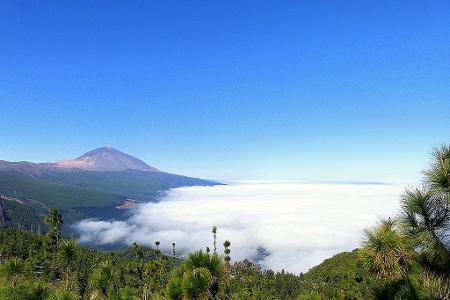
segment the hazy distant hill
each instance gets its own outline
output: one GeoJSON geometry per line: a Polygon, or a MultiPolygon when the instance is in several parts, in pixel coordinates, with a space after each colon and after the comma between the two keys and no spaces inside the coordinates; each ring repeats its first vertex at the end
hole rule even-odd
{"type": "MultiPolygon", "coordinates": [[[[51,207],[62,209],[65,213],[69,222],[85,217],[116,217],[127,213],[114,208],[128,199],[133,199],[139,201],[157,201],[162,192],[169,189],[183,186],[212,185],[219,184],[212,181],[194,178],[162,172],[139,159],[110,147],[102,147],[84,154],[77,159],[60,161],[56,163],[46,163],[38,164],[26,162],[14,162],[0,161],[0,202],[9,202],[33,208],[38,212],[42,212],[51,207]]],[[[14,212],[17,216],[17,209],[16,204],[14,212]]]]}

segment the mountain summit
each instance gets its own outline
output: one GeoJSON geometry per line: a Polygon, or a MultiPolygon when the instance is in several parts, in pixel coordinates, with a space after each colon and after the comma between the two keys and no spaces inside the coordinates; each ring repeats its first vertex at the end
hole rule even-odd
{"type": "Polygon", "coordinates": [[[159,170],[145,163],[144,161],[122,152],[108,145],[106,146],[95,149],[84,154],[76,159],[70,159],[58,161],[57,160],[56,165],[61,168],[74,168],[93,171],[122,171],[130,169],[153,172],[159,172],[159,170]]]}

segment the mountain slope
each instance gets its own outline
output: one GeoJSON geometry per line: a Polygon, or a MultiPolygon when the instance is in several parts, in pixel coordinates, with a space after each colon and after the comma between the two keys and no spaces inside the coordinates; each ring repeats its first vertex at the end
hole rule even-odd
{"type": "Polygon", "coordinates": [[[13,171],[0,171],[0,194],[13,197],[18,199],[25,200],[25,203],[39,205],[46,207],[65,208],[89,206],[95,207],[99,206],[116,205],[122,201],[126,197],[101,191],[85,189],[84,188],[58,184],[41,180],[13,171]]]}
{"type": "Polygon", "coordinates": [[[71,186],[121,195],[125,197],[143,201],[157,201],[161,191],[183,186],[205,186],[216,185],[216,182],[161,172],[149,172],[133,170],[121,171],[80,171],[75,172],[57,171],[48,172],[39,176],[38,178],[49,182],[71,186]]]}

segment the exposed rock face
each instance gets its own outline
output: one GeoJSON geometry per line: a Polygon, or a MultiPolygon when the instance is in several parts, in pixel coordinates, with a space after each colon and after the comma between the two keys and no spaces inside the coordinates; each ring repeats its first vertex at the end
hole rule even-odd
{"type": "Polygon", "coordinates": [[[141,202],[133,199],[126,199],[120,206],[116,206],[115,208],[121,210],[127,210],[137,208],[141,202]]]}
{"type": "Polygon", "coordinates": [[[74,168],[95,171],[121,171],[130,169],[137,170],[155,172],[159,172],[159,170],[150,166],[141,160],[108,146],[104,147],[101,147],[86,153],[76,159],[63,160],[56,162],[57,167],[62,168],[74,168]]]}

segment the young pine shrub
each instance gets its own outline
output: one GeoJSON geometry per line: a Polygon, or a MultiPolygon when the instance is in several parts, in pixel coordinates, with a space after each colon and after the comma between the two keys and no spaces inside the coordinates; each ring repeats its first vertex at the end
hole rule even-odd
{"type": "Polygon", "coordinates": [[[212,276],[210,272],[207,268],[201,267],[203,268],[196,268],[192,271],[186,272],[183,275],[181,289],[182,287],[182,292],[184,297],[188,299],[209,299],[209,289],[211,285],[212,281],[212,276]]]}
{"type": "Polygon", "coordinates": [[[229,265],[231,259],[230,256],[231,250],[229,249],[230,245],[230,243],[227,239],[223,244],[224,248],[224,258],[225,262],[229,265]]]}
{"type": "Polygon", "coordinates": [[[176,252],[175,248],[176,244],[174,241],[172,244],[172,248],[173,260],[175,263],[176,259],[176,252]]]}
{"type": "Polygon", "coordinates": [[[69,290],[71,271],[77,259],[78,254],[78,250],[76,242],[71,240],[63,240],[60,246],[57,257],[58,263],[62,269],[62,273],[65,273],[65,291],[69,290]]]}
{"type": "Polygon", "coordinates": [[[219,255],[207,253],[202,251],[198,251],[189,255],[178,268],[174,271],[166,289],[167,294],[170,299],[178,299],[182,298],[189,299],[206,299],[216,297],[219,290],[219,286],[224,274],[224,264],[222,259],[219,255]]]}
{"type": "Polygon", "coordinates": [[[92,274],[91,281],[91,287],[93,291],[92,295],[91,295],[90,299],[107,299],[116,293],[115,289],[118,279],[118,275],[116,271],[112,261],[107,260],[99,263],[99,264],[94,270],[92,274]]]}
{"type": "Polygon", "coordinates": [[[212,229],[213,237],[213,252],[216,253],[217,253],[217,227],[215,226],[214,225],[212,229]]]}

